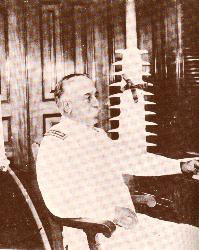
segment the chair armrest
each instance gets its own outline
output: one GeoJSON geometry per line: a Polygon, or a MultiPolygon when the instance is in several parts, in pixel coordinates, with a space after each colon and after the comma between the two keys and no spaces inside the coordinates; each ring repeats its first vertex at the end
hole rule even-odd
{"type": "Polygon", "coordinates": [[[85,232],[93,232],[93,234],[103,233],[105,236],[109,238],[115,230],[116,229],[116,225],[112,222],[107,220],[105,221],[99,221],[87,218],[62,218],[56,217],[56,218],[59,222],[61,226],[65,226],[75,228],[81,229],[85,232]]]}

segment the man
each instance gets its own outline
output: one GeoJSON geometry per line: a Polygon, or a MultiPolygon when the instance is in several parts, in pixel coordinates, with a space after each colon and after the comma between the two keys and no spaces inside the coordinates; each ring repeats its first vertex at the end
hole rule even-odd
{"type": "MultiPolygon", "coordinates": [[[[177,231],[175,223],[166,224],[166,226],[156,219],[151,219],[147,216],[143,215],[139,215],[139,224],[135,226],[137,221],[129,192],[122,179],[121,168],[124,158],[121,158],[104,131],[94,127],[97,120],[99,105],[96,96],[96,89],[94,83],[85,75],[79,74],[75,74],[64,77],[57,85],[55,91],[55,99],[62,116],[60,123],[52,127],[46,134],[41,144],[37,160],[37,172],[38,182],[46,205],[53,214],[60,217],[84,217],[111,220],[118,226],[112,237],[108,239],[101,235],[100,240],[103,250],[159,249],[177,249],[173,242],[166,248],[165,236],[158,230],[161,225],[165,230],[169,228],[178,245],[183,238],[182,235],[171,230],[177,231]],[[153,245],[151,245],[149,240],[153,240],[153,245]],[[157,248],[157,243],[160,248],[157,248]]],[[[65,245],[69,245],[69,249],[74,250],[88,250],[86,235],[79,230],[68,228],[64,228],[63,236],[65,245]]],[[[179,249],[187,249],[180,246],[179,249]]]]}
{"type": "MultiPolygon", "coordinates": [[[[99,106],[96,96],[96,89],[93,82],[87,76],[78,74],[65,77],[56,87],[55,92],[55,98],[60,111],[62,115],[61,122],[57,125],[53,126],[46,134],[41,144],[37,160],[37,169],[38,181],[45,203],[52,213],[60,217],[85,217],[101,219],[108,219],[125,228],[131,228],[136,220],[129,192],[123,182],[122,177],[117,169],[117,165],[112,164],[113,160],[110,146],[110,142],[105,132],[100,129],[93,128],[97,121],[99,106]]],[[[84,234],[68,229],[67,239],[71,231],[72,237],[77,238],[77,234],[82,234],[81,238],[84,238],[84,234]]],[[[80,249],[76,242],[67,242],[69,245],[69,249],[80,249]]],[[[87,244],[86,239],[81,240],[81,250],[87,244]]]]}

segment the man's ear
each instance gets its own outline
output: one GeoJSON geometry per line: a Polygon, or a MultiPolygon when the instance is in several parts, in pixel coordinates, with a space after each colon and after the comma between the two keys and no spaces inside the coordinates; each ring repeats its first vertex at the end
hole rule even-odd
{"type": "Polygon", "coordinates": [[[63,112],[67,114],[71,114],[72,110],[72,106],[70,102],[68,101],[64,101],[62,102],[63,108],[63,112]]]}

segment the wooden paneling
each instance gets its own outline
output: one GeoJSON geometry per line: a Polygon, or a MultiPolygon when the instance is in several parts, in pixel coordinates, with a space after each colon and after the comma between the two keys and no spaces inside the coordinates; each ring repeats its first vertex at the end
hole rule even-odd
{"type": "Polygon", "coordinates": [[[9,99],[10,95],[9,90],[9,78],[8,74],[9,74],[7,65],[8,67],[7,59],[9,51],[8,50],[8,32],[7,34],[8,28],[8,21],[7,10],[2,6],[0,6],[0,56],[1,54],[0,61],[0,87],[1,97],[3,109],[3,118],[4,138],[6,143],[8,143],[10,136],[8,130],[8,119],[4,117],[9,115],[9,99]]]}
{"type": "Polygon", "coordinates": [[[152,22],[153,28],[152,27],[153,41],[153,73],[155,88],[154,87],[155,94],[155,98],[159,109],[157,113],[158,129],[158,150],[164,152],[173,152],[181,150],[181,144],[183,141],[180,132],[180,128],[178,120],[179,94],[179,78],[177,74],[178,64],[178,51],[179,53],[178,45],[178,21],[177,8],[176,1],[164,1],[160,4],[156,4],[156,9],[160,14],[152,18],[152,22]],[[159,22],[159,25],[155,24],[159,22]]]}
{"type": "Polygon", "coordinates": [[[10,96],[9,89],[9,83],[8,70],[7,59],[9,51],[8,44],[8,20],[7,11],[4,7],[0,8],[0,56],[1,54],[0,61],[0,84],[1,94],[1,98],[3,102],[9,102],[9,94],[10,96]]]}
{"type": "MultiPolygon", "coordinates": [[[[44,38],[42,35],[42,27],[45,26],[42,22],[47,20],[42,20],[43,11],[49,11],[56,10],[56,13],[60,13],[60,5],[54,5],[48,6],[40,5],[40,0],[36,1],[33,1],[26,5],[26,14],[28,18],[27,29],[27,69],[29,89],[29,141],[29,147],[31,150],[31,145],[36,142],[39,143],[41,142],[43,135],[43,115],[46,113],[57,113],[58,111],[55,103],[53,99],[53,93],[50,93],[54,86],[55,82],[47,82],[43,81],[45,78],[45,74],[46,74],[43,63],[44,59],[43,54],[43,46],[44,38]]],[[[56,80],[60,79],[63,75],[64,63],[62,63],[62,70],[59,71],[59,74],[56,73],[56,80]],[[62,76],[59,75],[62,74],[62,76]]],[[[56,64],[58,60],[60,66],[60,50],[57,49],[53,52],[59,52],[54,55],[56,59],[56,64]]],[[[31,151],[29,155],[32,161],[33,160],[31,151]]],[[[59,19],[55,21],[58,23],[61,21],[59,19]]],[[[57,66],[57,64],[53,66],[57,66]]]]}
{"type": "MultiPolygon", "coordinates": [[[[113,110],[109,112],[109,104],[116,105],[120,102],[119,98],[108,99],[109,94],[114,93],[120,90],[108,86],[113,80],[120,81],[112,76],[113,69],[111,65],[115,60],[115,49],[125,48],[125,1],[121,0],[115,1],[95,1],[80,3],[61,1],[34,1],[10,0],[5,2],[8,13],[0,11],[1,43],[0,48],[3,55],[1,66],[1,78],[2,92],[7,102],[3,104],[3,115],[11,116],[12,137],[15,157],[27,163],[30,152],[31,144],[36,141],[40,142],[43,134],[43,115],[59,113],[53,99],[54,84],[65,75],[76,72],[88,73],[96,83],[99,94],[101,113],[99,117],[99,125],[106,130],[110,130],[110,125],[116,129],[118,125],[114,120],[109,125],[108,118],[112,115],[117,115],[113,110]]],[[[179,39],[176,34],[180,31],[180,13],[179,6],[174,0],[160,2],[156,1],[136,1],[137,10],[139,47],[149,51],[149,57],[145,59],[151,62],[154,81],[154,99],[158,104],[152,108],[158,113],[154,117],[154,121],[159,121],[156,129],[159,139],[155,138],[159,148],[168,148],[174,144],[179,145],[181,138],[177,133],[178,117],[180,113],[178,96],[181,91],[181,76],[176,72],[181,66],[179,59],[181,55],[179,39]]],[[[146,127],[148,131],[154,132],[154,128],[146,127]]],[[[146,107],[148,111],[152,107],[146,107]]]]}
{"type": "Polygon", "coordinates": [[[16,165],[22,166],[26,168],[28,160],[28,156],[27,123],[27,98],[28,100],[27,91],[27,85],[26,64],[25,55],[26,57],[25,42],[25,35],[24,8],[23,1],[17,0],[9,0],[5,1],[8,18],[8,24],[7,28],[8,32],[8,41],[7,45],[9,49],[9,52],[6,59],[6,77],[8,80],[10,87],[10,106],[6,106],[11,113],[6,115],[11,115],[12,142],[14,161],[16,165]]]}
{"type": "Polygon", "coordinates": [[[17,0],[9,0],[5,2],[5,7],[3,13],[0,9],[0,31],[1,40],[0,45],[1,55],[1,83],[2,93],[7,103],[3,102],[2,111],[4,117],[10,117],[12,134],[11,137],[14,154],[14,160],[16,165],[25,166],[32,161],[31,145],[35,142],[40,142],[42,138],[44,129],[43,118],[46,115],[51,115],[59,113],[59,112],[54,102],[53,91],[55,83],[65,75],[76,72],[79,73],[88,73],[96,83],[99,94],[101,112],[99,116],[99,125],[106,130],[110,129],[108,119],[110,115],[108,98],[109,92],[109,84],[113,79],[111,75],[112,71],[111,64],[114,60],[114,50],[125,46],[124,11],[124,0],[112,1],[83,1],[79,2],[69,1],[49,1],[31,0],[27,1],[17,0]]]}
{"type": "Polygon", "coordinates": [[[74,46],[76,42],[75,41],[75,35],[74,12],[74,8],[72,5],[68,4],[63,4],[62,7],[61,18],[62,22],[62,28],[61,26],[62,34],[63,51],[64,63],[64,74],[66,75],[71,74],[75,72],[75,46],[74,46]]]}
{"type": "Polygon", "coordinates": [[[75,72],[78,73],[87,73],[87,39],[86,41],[87,33],[87,28],[85,24],[86,24],[87,9],[83,6],[75,6],[74,9],[74,17],[75,23],[74,21],[75,31],[75,72]]]}
{"type": "Polygon", "coordinates": [[[87,13],[85,23],[84,25],[86,26],[87,34],[87,54],[87,73],[95,82],[96,78],[96,69],[95,60],[95,56],[94,35],[94,21],[92,12],[91,8],[87,8],[87,13]]]}
{"type": "Polygon", "coordinates": [[[43,4],[42,7],[41,29],[42,51],[42,67],[43,73],[42,71],[43,81],[43,96],[44,100],[53,99],[53,93],[55,85],[58,80],[62,78],[64,73],[63,68],[63,61],[62,59],[63,55],[63,51],[61,43],[60,24],[60,4],[51,4],[49,5],[43,4]]]}
{"type": "Polygon", "coordinates": [[[24,16],[22,11],[24,7],[20,0],[16,2],[12,1],[8,1],[9,19],[9,27],[8,25],[9,33],[9,54],[10,78],[11,98],[12,114],[11,112],[12,120],[12,133],[14,152],[15,163],[23,167],[27,167],[28,157],[28,149],[27,126],[27,103],[28,99],[27,86],[26,63],[25,56],[26,56],[25,43],[24,16]]]}
{"type": "Polygon", "coordinates": [[[43,117],[41,113],[42,107],[39,105],[42,101],[42,71],[41,48],[41,35],[40,37],[41,29],[41,9],[39,4],[40,0],[35,0],[37,1],[32,1],[26,4],[26,20],[28,20],[26,27],[26,39],[27,53],[26,57],[27,73],[29,89],[29,101],[28,105],[29,105],[29,118],[28,122],[29,128],[29,154],[30,152],[31,146],[37,139],[41,137],[42,133],[42,119],[39,117],[43,117]]]}
{"type": "Polygon", "coordinates": [[[174,156],[179,151],[183,151],[186,140],[184,134],[184,127],[182,118],[183,110],[182,99],[183,101],[183,73],[182,50],[181,27],[182,22],[181,17],[181,2],[170,0],[168,1],[136,1],[138,23],[139,47],[149,51],[149,57],[145,59],[151,63],[151,71],[152,75],[151,79],[154,85],[149,91],[154,94],[153,99],[156,105],[146,105],[145,109],[157,113],[154,116],[146,117],[146,120],[157,122],[158,125],[154,127],[150,126],[145,127],[147,131],[157,134],[157,137],[146,139],[152,141],[156,142],[158,147],[154,148],[148,147],[149,152],[156,152],[167,155],[174,156]]]}
{"type": "Polygon", "coordinates": [[[7,157],[12,158],[13,154],[12,140],[11,119],[11,115],[10,94],[10,73],[9,62],[8,58],[9,54],[8,32],[8,15],[7,10],[3,4],[0,7],[0,56],[1,54],[0,61],[0,81],[1,97],[2,101],[1,106],[2,104],[3,126],[3,130],[5,145],[6,153],[7,157]]]}

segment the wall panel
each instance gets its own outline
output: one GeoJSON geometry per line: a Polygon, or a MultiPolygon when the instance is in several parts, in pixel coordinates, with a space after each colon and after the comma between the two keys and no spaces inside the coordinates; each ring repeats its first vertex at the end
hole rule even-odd
{"type": "Polygon", "coordinates": [[[53,93],[55,85],[63,76],[63,64],[62,66],[63,61],[62,59],[63,55],[63,51],[61,42],[60,23],[60,4],[52,4],[48,5],[44,4],[42,6],[41,29],[42,49],[42,53],[43,87],[43,96],[44,100],[49,100],[53,99],[53,93]]]}

